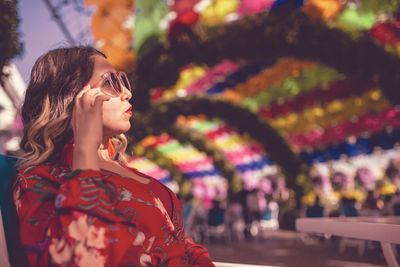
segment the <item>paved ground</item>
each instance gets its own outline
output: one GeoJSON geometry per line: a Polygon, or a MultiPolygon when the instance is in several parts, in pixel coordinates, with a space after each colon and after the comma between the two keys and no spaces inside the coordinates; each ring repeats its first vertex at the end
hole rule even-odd
{"type": "Polygon", "coordinates": [[[387,266],[382,252],[378,244],[369,244],[362,258],[358,256],[356,247],[347,247],[342,255],[338,251],[339,238],[334,237],[329,240],[320,240],[317,238],[309,238],[296,232],[280,230],[272,233],[268,233],[265,237],[254,240],[235,241],[228,244],[220,240],[215,240],[212,242],[204,244],[209,250],[212,257],[213,261],[220,262],[258,264],[276,266],[294,266],[299,267],[303,266],[332,267],[336,266],[351,267],[355,266],[368,267],[387,266]]]}

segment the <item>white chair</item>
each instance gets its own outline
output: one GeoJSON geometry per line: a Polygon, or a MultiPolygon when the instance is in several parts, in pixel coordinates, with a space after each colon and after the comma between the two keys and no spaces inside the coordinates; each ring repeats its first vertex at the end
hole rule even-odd
{"type": "Polygon", "coordinates": [[[279,223],[278,219],[279,211],[279,207],[277,203],[275,202],[270,202],[268,205],[268,210],[269,216],[263,216],[260,221],[259,226],[259,231],[262,235],[263,234],[268,230],[270,231],[274,231],[279,229],[279,223]]]}
{"type": "Polygon", "coordinates": [[[262,265],[245,264],[232,263],[222,262],[221,262],[212,262],[214,263],[216,267],[276,267],[278,266],[262,265]]]}

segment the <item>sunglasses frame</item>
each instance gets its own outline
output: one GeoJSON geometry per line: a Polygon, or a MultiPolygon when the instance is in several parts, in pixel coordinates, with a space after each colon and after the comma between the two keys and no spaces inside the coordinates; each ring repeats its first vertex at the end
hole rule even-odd
{"type": "Polygon", "coordinates": [[[125,72],[115,72],[117,73],[111,72],[107,72],[101,75],[102,80],[100,88],[103,93],[109,96],[114,97],[119,97],[123,92],[122,86],[129,90],[132,94],[132,89],[128,78],[125,72]],[[109,90],[105,90],[104,88],[104,84],[105,80],[109,82],[111,87],[115,93],[110,92],[109,90]],[[115,79],[111,76],[115,75],[115,79]],[[125,79],[126,81],[123,80],[125,79]]]}

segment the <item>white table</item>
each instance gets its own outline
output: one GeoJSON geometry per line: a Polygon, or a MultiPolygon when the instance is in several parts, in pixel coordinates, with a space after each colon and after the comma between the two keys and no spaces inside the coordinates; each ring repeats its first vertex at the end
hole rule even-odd
{"type": "Polygon", "coordinates": [[[223,262],[212,262],[214,263],[216,267],[278,267],[276,266],[259,265],[245,264],[229,263],[223,262]]]}
{"type": "Polygon", "coordinates": [[[333,218],[301,218],[296,220],[296,229],[301,232],[312,233],[330,234],[350,238],[354,238],[366,240],[377,241],[381,243],[381,244],[385,259],[389,266],[394,267],[399,267],[391,244],[400,244],[400,217],[337,217],[333,218]]]}

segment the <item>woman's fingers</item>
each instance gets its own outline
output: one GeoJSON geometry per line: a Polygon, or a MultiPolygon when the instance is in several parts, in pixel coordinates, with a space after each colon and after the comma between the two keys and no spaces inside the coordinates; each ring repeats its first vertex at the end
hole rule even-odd
{"type": "Polygon", "coordinates": [[[75,101],[79,101],[85,93],[89,92],[92,88],[91,88],[90,84],[86,84],[88,85],[85,85],[82,89],[77,95],[75,101]]]}
{"type": "Polygon", "coordinates": [[[111,99],[111,97],[106,95],[102,93],[101,93],[97,95],[96,94],[95,99],[93,105],[93,106],[97,107],[99,106],[101,107],[104,101],[107,101],[111,99]]]}
{"type": "Polygon", "coordinates": [[[90,84],[88,84],[84,86],[82,90],[78,93],[75,99],[75,105],[74,110],[79,110],[83,108],[82,100],[82,96],[87,92],[91,90],[90,84]]]}
{"type": "Polygon", "coordinates": [[[87,88],[85,87],[77,96],[77,105],[81,107],[84,110],[88,111],[92,109],[97,101],[100,101],[101,103],[110,99],[110,97],[104,94],[100,89],[101,88],[87,88]],[[97,97],[101,96],[99,99],[97,97]]]}
{"type": "Polygon", "coordinates": [[[95,98],[95,94],[96,95],[100,93],[100,89],[98,88],[92,88],[89,90],[84,92],[80,98],[81,104],[84,109],[89,109],[93,106],[95,98]]]}

